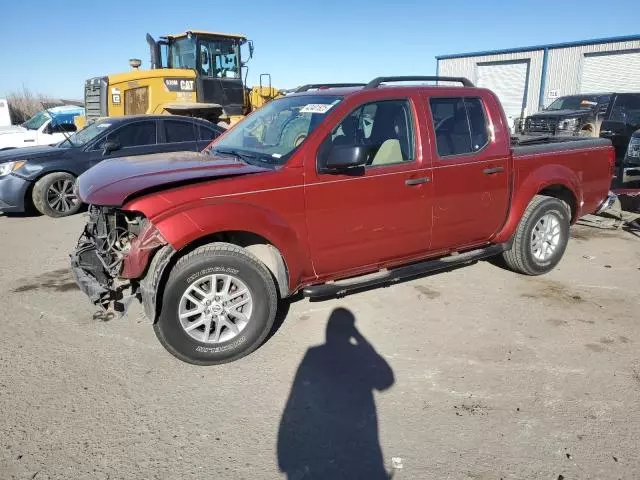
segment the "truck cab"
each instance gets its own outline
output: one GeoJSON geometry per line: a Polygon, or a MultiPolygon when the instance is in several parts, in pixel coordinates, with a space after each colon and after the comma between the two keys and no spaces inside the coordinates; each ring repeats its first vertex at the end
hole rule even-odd
{"type": "Polygon", "coordinates": [[[66,139],[68,135],[78,130],[74,122],[75,117],[82,115],[84,111],[82,107],[68,106],[59,106],[39,112],[28,120],[20,125],[4,129],[0,129],[0,150],[36,146],[51,145],[56,144],[66,139]]]}

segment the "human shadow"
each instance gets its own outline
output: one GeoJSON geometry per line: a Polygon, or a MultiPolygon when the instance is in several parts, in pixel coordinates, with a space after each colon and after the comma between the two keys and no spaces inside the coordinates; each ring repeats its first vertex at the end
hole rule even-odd
{"type": "Polygon", "coordinates": [[[373,390],[384,391],[394,384],[394,374],[388,363],[382,358],[356,328],[353,312],[343,308],[337,308],[331,313],[326,330],[326,343],[318,346],[309,348],[298,368],[280,424],[277,446],[279,469],[286,474],[288,480],[327,479],[387,479],[391,476],[385,469],[379,440],[377,415],[373,390]]]}

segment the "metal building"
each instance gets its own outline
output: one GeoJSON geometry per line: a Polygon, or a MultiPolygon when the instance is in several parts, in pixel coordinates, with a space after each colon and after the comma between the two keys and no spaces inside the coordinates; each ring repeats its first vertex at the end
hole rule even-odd
{"type": "Polygon", "coordinates": [[[576,93],[625,92],[640,91],[640,35],[598,39],[500,50],[437,56],[437,75],[467,77],[479,86],[492,89],[499,97],[512,126],[515,121],[548,105],[557,97],[576,93]]]}

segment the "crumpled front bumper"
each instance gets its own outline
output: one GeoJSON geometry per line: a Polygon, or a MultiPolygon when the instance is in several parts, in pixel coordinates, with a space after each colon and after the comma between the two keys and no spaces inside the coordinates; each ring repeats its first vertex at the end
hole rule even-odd
{"type": "Polygon", "coordinates": [[[94,248],[86,245],[77,248],[70,256],[70,267],[74,278],[80,290],[87,295],[93,304],[105,310],[113,310],[122,315],[126,312],[132,300],[136,298],[137,286],[128,281],[117,285],[115,279],[109,277],[102,271],[94,248]]]}
{"type": "Polygon", "coordinates": [[[145,315],[152,321],[156,321],[158,294],[161,279],[166,268],[176,251],[169,244],[161,248],[155,253],[144,278],[134,281],[119,280],[110,277],[100,269],[99,259],[93,247],[86,245],[77,248],[70,256],[70,267],[75,280],[80,290],[87,296],[93,304],[105,310],[113,310],[121,315],[125,314],[129,307],[132,300],[137,299],[143,304],[145,315]]]}

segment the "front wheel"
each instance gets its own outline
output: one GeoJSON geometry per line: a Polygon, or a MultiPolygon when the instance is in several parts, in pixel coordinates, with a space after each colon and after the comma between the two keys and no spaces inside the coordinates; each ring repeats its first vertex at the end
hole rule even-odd
{"type": "Polygon", "coordinates": [[[243,248],[228,243],[214,243],[196,249],[179,260],[170,273],[164,293],[160,315],[154,326],[155,333],[162,345],[172,354],[184,362],[200,365],[220,364],[236,360],[250,353],[258,347],[266,337],[273,324],[278,304],[275,284],[270,273],[263,263],[243,248]]]}
{"type": "Polygon", "coordinates": [[[538,195],[532,200],[523,214],[514,236],[511,249],[503,253],[503,257],[507,265],[511,270],[528,275],[540,275],[551,271],[560,261],[568,243],[570,223],[570,212],[567,204],[556,198],[538,195]]]}
{"type": "Polygon", "coordinates": [[[54,218],[68,216],[76,213],[81,208],[81,203],[74,193],[74,186],[76,178],[71,174],[64,172],[54,172],[43,177],[36,182],[33,188],[32,197],[33,204],[40,213],[54,218]]]}

